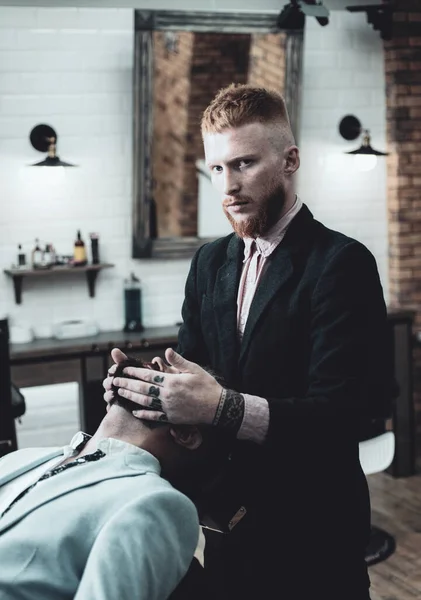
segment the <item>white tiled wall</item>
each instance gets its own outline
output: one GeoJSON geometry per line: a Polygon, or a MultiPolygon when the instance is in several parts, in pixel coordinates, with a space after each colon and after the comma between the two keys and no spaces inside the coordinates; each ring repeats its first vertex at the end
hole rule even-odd
{"type": "Polygon", "coordinates": [[[329,26],[321,28],[315,20],[307,20],[305,36],[302,113],[300,138],[301,160],[298,182],[299,193],[318,219],[330,227],[341,231],[362,241],[376,257],[386,297],[388,292],[388,261],[386,195],[386,160],[380,157],[374,170],[363,173],[355,168],[354,157],[343,153],[359,146],[362,140],[346,141],[339,135],[338,125],[343,116],[351,114],[357,116],[364,127],[370,129],[373,148],[384,151],[386,145],[385,134],[385,89],[382,42],[379,35],[367,24],[365,15],[340,11],[331,13],[329,26]]]}
{"type": "Polygon", "coordinates": [[[116,264],[114,269],[105,270],[98,276],[95,299],[89,298],[84,274],[61,278],[23,280],[23,305],[14,304],[11,281],[0,273],[0,313],[10,315],[12,323],[32,325],[38,335],[47,333],[52,322],[75,318],[94,318],[102,329],[120,329],[123,324],[123,279],[133,270],[142,281],[144,323],[149,326],[173,324],[180,319],[180,309],[189,261],[135,261],[131,259],[131,198],[133,10],[101,9],[8,8],[0,7],[0,270],[7,268],[15,260],[18,242],[29,253],[37,236],[45,243],[52,242],[59,253],[71,254],[77,229],[81,229],[84,238],[89,247],[88,233],[94,231],[99,232],[101,259],[116,264]],[[65,169],[64,178],[58,177],[56,170],[30,168],[26,165],[43,159],[44,155],[34,150],[27,139],[31,130],[38,123],[48,123],[58,132],[58,153],[62,159],[80,165],[74,169],[65,169]]]}
{"type": "MultiPolygon", "coordinates": [[[[0,7],[0,313],[9,315],[13,323],[33,325],[38,334],[47,333],[52,322],[73,318],[94,318],[102,329],[121,329],[123,322],[123,279],[133,270],[143,282],[144,296],[143,310],[145,325],[170,325],[179,320],[184,283],[190,261],[135,261],[131,259],[131,117],[133,38],[133,13],[132,9],[0,7]],[[86,242],[90,231],[100,233],[101,259],[115,263],[116,268],[103,271],[97,279],[96,299],[89,299],[84,277],[24,280],[23,305],[15,306],[11,282],[1,272],[15,260],[18,242],[29,253],[35,237],[54,244],[60,253],[71,253],[74,237],[80,227],[86,242]],[[58,155],[80,166],[65,171],[65,181],[57,180],[56,173],[27,167],[44,157],[30,146],[28,137],[32,127],[43,122],[52,125],[58,133],[58,155]]],[[[353,112],[372,130],[374,146],[384,148],[384,90],[381,41],[362,16],[343,12],[331,12],[331,24],[322,29],[314,20],[307,20],[301,142],[302,158],[299,183],[300,195],[322,221],[364,241],[376,255],[384,283],[387,288],[385,166],[381,161],[374,172],[367,174],[356,173],[342,151],[354,147],[356,143],[347,143],[336,133],[340,117],[353,112]]],[[[202,0],[183,8],[207,9],[202,0]]],[[[243,5],[246,10],[256,9],[250,2],[243,5]]],[[[275,8],[269,0],[265,10],[275,8]]]]}

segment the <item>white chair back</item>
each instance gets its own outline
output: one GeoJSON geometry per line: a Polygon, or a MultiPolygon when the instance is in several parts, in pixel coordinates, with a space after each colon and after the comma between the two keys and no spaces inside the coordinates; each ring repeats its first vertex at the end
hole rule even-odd
{"type": "Polygon", "coordinates": [[[388,431],[371,439],[365,440],[359,443],[359,453],[360,463],[364,473],[368,475],[384,471],[389,467],[393,459],[395,451],[395,437],[393,431],[388,431]]]}

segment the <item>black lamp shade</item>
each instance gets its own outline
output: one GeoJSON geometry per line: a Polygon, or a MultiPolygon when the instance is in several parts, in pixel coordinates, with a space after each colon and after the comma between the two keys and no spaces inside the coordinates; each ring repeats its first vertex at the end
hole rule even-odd
{"type": "Polygon", "coordinates": [[[55,167],[59,166],[66,167],[75,167],[76,165],[62,161],[60,159],[58,156],[52,157],[47,156],[45,160],[41,161],[42,162],[35,163],[31,166],[38,166],[55,167]]]}
{"type": "Polygon", "coordinates": [[[48,151],[49,155],[44,160],[33,164],[32,166],[40,166],[55,167],[59,166],[64,167],[73,167],[77,165],[61,161],[59,157],[55,155],[55,150],[57,143],[57,139],[58,137],[56,131],[48,125],[44,124],[40,124],[33,128],[30,134],[30,141],[32,146],[37,150],[44,153],[48,151]],[[54,145],[52,151],[49,150],[52,146],[52,142],[54,145]]]}
{"type": "Polygon", "coordinates": [[[353,151],[345,152],[348,154],[357,155],[355,154],[365,155],[386,156],[389,154],[379,151],[375,150],[370,144],[365,144],[367,145],[361,145],[361,147],[353,151]]]}

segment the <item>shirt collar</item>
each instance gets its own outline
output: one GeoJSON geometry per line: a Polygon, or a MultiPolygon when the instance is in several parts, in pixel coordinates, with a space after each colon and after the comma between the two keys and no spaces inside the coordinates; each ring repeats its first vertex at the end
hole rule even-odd
{"type": "Polygon", "coordinates": [[[250,256],[252,242],[255,241],[257,251],[265,258],[271,255],[282,240],[290,223],[303,206],[302,202],[297,195],[294,204],[277,222],[268,232],[265,236],[259,237],[254,240],[254,238],[244,238],[244,242],[245,246],[244,251],[244,263],[250,256]]]}
{"type": "Polygon", "coordinates": [[[68,453],[73,454],[77,452],[80,452],[92,436],[81,431],[80,431],[74,435],[71,440],[68,446],[64,446],[64,454],[68,453]]]}
{"type": "MultiPolygon", "coordinates": [[[[149,455],[155,459],[149,452],[132,444],[111,437],[100,439],[95,450],[101,450],[107,456],[119,454],[124,452],[132,454],[143,455],[141,456],[149,455]]],[[[74,435],[69,445],[64,447],[64,455],[71,456],[78,454],[83,448],[92,436],[89,435],[81,431],[80,431],[74,435]]]]}

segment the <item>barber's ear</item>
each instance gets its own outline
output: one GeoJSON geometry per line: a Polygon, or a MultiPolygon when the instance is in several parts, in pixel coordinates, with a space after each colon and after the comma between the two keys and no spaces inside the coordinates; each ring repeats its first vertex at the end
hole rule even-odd
{"type": "Polygon", "coordinates": [[[194,450],[198,449],[201,445],[203,441],[203,437],[201,433],[197,427],[192,425],[178,425],[170,427],[170,434],[174,439],[175,443],[189,450],[194,450]]]}
{"type": "Polygon", "coordinates": [[[284,171],[286,175],[291,175],[295,173],[298,169],[300,165],[300,161],[299,152],[297,146],[291,146],[286,150],[285,155],[285,169],[284,171]]]}

